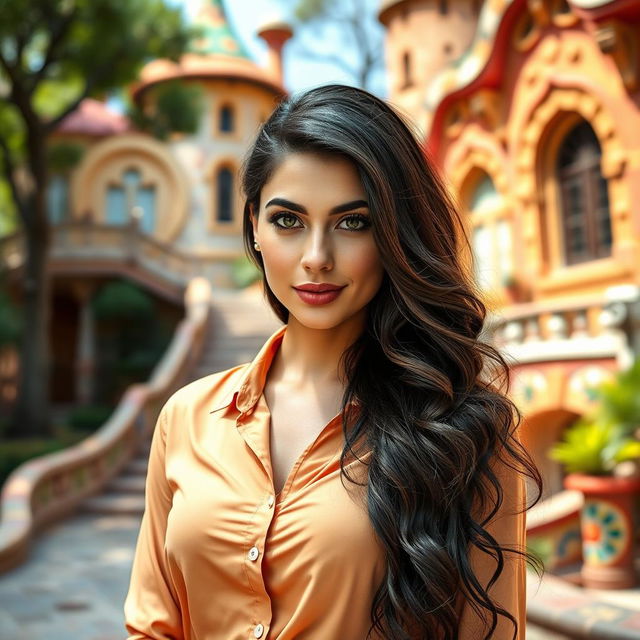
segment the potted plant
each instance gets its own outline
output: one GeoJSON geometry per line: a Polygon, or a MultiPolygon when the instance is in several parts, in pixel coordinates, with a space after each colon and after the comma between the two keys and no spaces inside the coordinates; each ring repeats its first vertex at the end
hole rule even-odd
{"type": "Polygon", "coordinates": [[[563,464],[568,472],[563,483],[567,489],[580,490],[584,496],[584,504],[581,513],[581,526],[583,550],[582,582],[585,587],[614,589],[634,587],[638,582],[634,566],[638,525],[638,497],[640,493],[640,475],[637,470],[640,457],[640,443],[638,429],[640,422],[640,359],[632,367],[617,374],[613,380],[602,385],[594,391],[600,402],[593,413],[579,419],[565,431],[563,440],[552,448],[550,456],[563,464]]]}
{"type": "Polygon", "coordinates": [[[526,285],[519,276],[512,272],[509,272],[502,277],[502,286],[506,299],[509,304],[513,304],[523,302],[529,298],[528,289],[526,285]]]}

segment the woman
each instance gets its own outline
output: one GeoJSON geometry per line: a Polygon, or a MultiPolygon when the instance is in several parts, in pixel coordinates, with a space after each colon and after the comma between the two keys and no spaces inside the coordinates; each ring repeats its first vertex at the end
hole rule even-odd
{"type": "Polygon", "coordinates": [[[407,124],[385,102],[362,90],[331,84],[282,101],[262,127],[243,167],[244,239],[248,253],[263,274],[267,300],[284,325],[270,337],[252,362],[208,376],[181,389],[163,406],[153,438],[146,487],[146,503],[125,608],[128,638],[221,639],[259,638],[316,640],[524,638],[525,612],[525,475],[541,488],[540,475],[515,436],[520,413],[487,375],[491,363],[500,382],[506,382],[507,364],[492,347],[478,340],[486,312],[473,282],[463,249],[469,248],[454,207],[407,124]]]}

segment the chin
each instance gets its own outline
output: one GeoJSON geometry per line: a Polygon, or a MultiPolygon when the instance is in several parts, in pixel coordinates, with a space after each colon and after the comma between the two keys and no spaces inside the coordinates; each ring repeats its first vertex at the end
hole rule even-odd
{"type": "Polygon", "coordinates": [[[340,318],[336,318],[335,316],[329,317],[329,314],[325,317],[314,317],[314,315],[309,313],[296,313],[290,311],[290,317],[289,324],[294,317],[297,323],[310,329],[319,330],[325,330],[332,329],[340,325],[344,320],[340,318]]]}

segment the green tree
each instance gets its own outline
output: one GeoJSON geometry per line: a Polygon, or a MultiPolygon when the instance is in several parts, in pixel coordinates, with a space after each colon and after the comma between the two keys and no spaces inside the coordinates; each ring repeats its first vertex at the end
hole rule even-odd
{"type": "Polygon", "coordinates": [[[6,436],[50,435],[48,400],[49,351],[47,342],[49,319],[50,288],[46,268],[50,234],[46,211],[45,192],[48,174],[47,142],[50,135],[67,115],[74,111],[84,98],[102,96],[133,81],[143,63],[156,57],[177,60],[191,38],[180,9],[167,6],[162,0],[3,0],[0,4],[0,174],[8,184],[18,221],[24,235],[27,252],[24,271],[23,306],[24,316],[19,393],[11,425],[6,436]]]}
{"type": "Polygon", "coordinates": [[[304,56],[332,63],[353,77],[355,86],[372,91],[372,76],[383,67],[383,30],[376,18],[375,12],[379,4],[378,0],[297,0],[294,11],[295,18],[303,25],[315,27],[319,33],[319,39],[325,40],[328,32],[338,30],[341,39],[348,44],[347,51],[352,51],[354,55],[347,57],[343,54],[329,53],[324,46],[319,50],[306,48],[301,51],[304,56]]]}

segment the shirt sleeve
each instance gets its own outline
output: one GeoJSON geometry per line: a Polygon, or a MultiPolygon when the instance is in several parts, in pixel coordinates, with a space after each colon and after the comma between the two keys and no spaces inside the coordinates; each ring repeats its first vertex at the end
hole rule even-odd
{"type": "Polygon", "coordinates": [[[128,635],[127,640],[183,640],[181,613],[167,564],[165,549],[165,538],[167,518],[172,505],[172,493],[166,479],[165,470],[166,430],[166,404],[161,411],[152,436],[145,487],[145,508],[141,522],[132,567],[129,589],[124,604],[125,624],[128,635]]]}
{"type": "MultiPolygon", "coordinates": [[[[511,468],[501,460],[491,468],[501,483],[503,494],[503,501],[498,511],[490,522],[483,526],[502,547],[525,551],[526,539],[525,515],[526,499],[526,484],[523,474],[511,468]]],[[[514,636],[514,626],[510,620],[503,615],[498,615],[496,628],[490,637],[494,640],[524,640],[526,619],[526,560],[522,555],[507,551],[503,551],[504,566],[502,572],[488,592],[494,603],[509,612],[518,623],[518,631],[514,636]]],[[[491,616],[482,608],[480,616],[468,601],[461,597],[458,606],[461,612],[459,640],[478,640],[485,637],[491,624],[491,616]]],[[[471,544],[470,557],[471,568],[485,590],[497,565],[493,558],[471,544]]]]}

